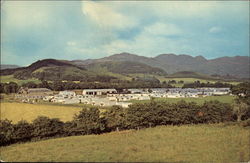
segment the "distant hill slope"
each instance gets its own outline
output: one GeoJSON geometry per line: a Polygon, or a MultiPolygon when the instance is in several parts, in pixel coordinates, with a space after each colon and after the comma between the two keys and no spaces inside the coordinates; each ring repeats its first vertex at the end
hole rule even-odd
{"type": "Polygon", "coordinates": [[[5,64],[1,64],[0,67],[0,69],[3,69],[1,70],[6,69],[12,69],[20,67],[21,66],[15,65],[5,64]]]}
{"type": "Polygon", "coordinates": [[[81,80],[93,77],[97,76],[95,75],[97,74],[89,73],[85,68],[79,67],[77,66],[67,62],[68,61],[63,61],[52,59],[47,59],[43,60],[40,60],[30,65],[30,66],[13,69],[9,69],[1,70],[1,75],[8,75],[13,74],[15,78],[20,79],[39,78],[37,79],[44,80],[81,80]]]}
{"type": "Polygon", "coordinates": [[[1,69],[1,75],[14,75],[15,78],[20,79],[25,79],[34,78],[52,80],[86,80],[91,79],[91,81],[98,78],[97,82],[103,78],[127,78],[125,74],[137,74],[135,73],[158,75],[170,77],[178,77],[209,78],[222,78],[226,79],[239,78],[249,78],[250,70],[249,57],[245,56],[228,57],[224,57],[208,60],[201,56],[194,57],[187,55],[163,54],[157,56],[153,58],[135,55],[136,54],[121,53],[99,59],[77,60],[70,61],[62,60],[48,59],[40,60],[26,67],[11,68],[5,69],[1,69]],[[166,75],[171,74],[173,75],[166,75]]]}
{"type": "Polygon", "coordinates": [[[212,75],[216,74],[222,76],[226,76],[230,75],[239,78],[249,78],[250,71],[250,67],[249,60],[250,62],[250,57],[246,56],[227,57],[223,57],[209,60],[201,56],[194,57],[187,55],[163,54],[157,56],[153,58],[135,55],[136,54],[123,53],[115,54],[111,56],[99,59],[95,59],[81,60],[71,61],[72,63],[77,65],[82,66],[90,64],[111,61],[127,61],[143,63],[148,65],[152,67],[156,67],[160,68],[164,70],[169,74],[175,73],[181,71],[191,71],[205,74],[212,75]]]}
{"type": "Polygon", "coordinates": [[[165,71],[159,68],[154,68],[148,65],[143,63],[124,61],[113,61],[93,63],[85,65],[81,65],[73,64],[73,62],[68,61],[64,61],[52,59],[43,59],[45,60],[40,60],[31,64],[30,66],[17,68],[13,69],[7,69],[1,70],[1,75],[13,75],[17,79],[24,80],[32,78],[36,78],[40,80],[63,80],[80,81],[78,80],[85,81],[109,81],[112,79],[123,79],[127,78],[126,74],[140,73],[147,74],[166,75],[165,71]]]}
{"type": "Polygon", "coordinates": [[[220,79],[219,77],[215,77],[208,75],[203,74],[195,72],[187,71],[179,71],[181,72],[177,72],[166,76],[166,77],[173,78],[190,78],[205,79],[220,79]]]}
{"type": "Polygon", "coordinates": [[[79,67],[70,63],[68,63],[61,61],[53,59],[45,59],[43,60],[39,60],[26,67],[21,67],[10,69],[9,68],[7,69],[1,70],[1,75],[9,75],[15,73],[13,72],[21,71],[32,72],[42,67],[46,67],[61,66],[66,66],[79,67]]]}
{"type": "Polygon", "coordinates": [[[155,68],[150,66],[146,64],[136,62],[124,61],[109,61],[105,62],[102,62],[92,63],[84,66],[88,69],[91,70],[96,69],[94,70],[102,69],[106,69],[111,72],[113,73],[124,74],[129,74],[138,73],[149,74],[166,75],[166,72],[163,70],[159,68],[155,68]]]}

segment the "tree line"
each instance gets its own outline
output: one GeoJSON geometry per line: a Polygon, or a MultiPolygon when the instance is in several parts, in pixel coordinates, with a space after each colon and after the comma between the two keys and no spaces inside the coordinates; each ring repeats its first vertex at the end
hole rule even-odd
{"type": "Polygon", "coordinates": [[[41,83],[29,82],[25,83],[20,86],[16,83],[15,82],[5,83],[0,83],[0,93],[7,93],[5,94],[13,93],[17,93],[19,88],[21,87],[36,88],[47,88],[56,91],[70,90],[77,89],[97,89],[114,88],[118,90],[124,89],[135,88],[172,88],[173,86],[167,83],[160,83],[159,81],[152,79],[146,81],[139,78],[131,81],[122,81],[122,80],[114,82],[81,82],[65,81],[67,82],[59,81],[52,81],[54,82],[42,81],[41,83]]]}
{"type": "Polygon", "coordinates": [[[233,86],[232,84],[219,82],[212,83],[208,82],[207,83],[203,83],[198,80],[192,83],[187,83],[183,85],[183,88],[196,88],[207,87],[222,88],[232,88],[233,86]]]}
{"type": "MultiPolygon", "coordinates": [[[[38,117],[30,123],[23,120],[15,124],[8,120],[0,120],[0,145],[7,145],[20,142],[33,141],[44,139],[78,135],[99,134],[118,130],[137,129],[152,127],[160,125],[172,125],[195,124],[201,124],[214,123],[245,120],[250,118],[250,110],[249,105],[232,105],[215,101],[206,102],[202,105],[199,105],[193,102],[180,101],[176,103],[156,102],[153,98],[150,102],[141,104],[137,103],[131,105],[127,108],[123,108],[119,106],[113,106],[109,108],[103,113],[100,112],[98,107],[87,108],[83,109],[77,114],[74,116],[72,121],[64,122],[57,118],[51,118],[43,116],[38,117]]],[[[250,121],[248,121],[248,126],[250,126],[250,121]]]]}
{"type": "MultiPolygon", "coordinates": [[[[30,82],[25,83],[20,86],[16,83],[15,82],[5,83],[0,83],[0,93],[7,93],[5,94],[13,93],[17,93],[17,92],[20,87],[37,88],[47,88],[56,91],[70,90],[77,89],[99,89],[114,88],[118,90],[124,89],[135,88],[174,88],[173,83],[173,81],[166,83],[168,82],[160,82],[158,79],[154,78],[149,78],[145,79],[139,78],[133,78],[132,81],[116,80],[117,81],[107,82],[78,82],[68,81],[64,82],[62,81],[57,81],[49,82],[44,80],[40,83],[30,82]]],[[[230,84],[218,82],[214,83],[200,83],[199,81],[195,81],[197,82],[184,84],[183,88],[190,88],[211,87],[216,87],[214,88],[227,87],[231,88],[235,87],[230,84]]]]}

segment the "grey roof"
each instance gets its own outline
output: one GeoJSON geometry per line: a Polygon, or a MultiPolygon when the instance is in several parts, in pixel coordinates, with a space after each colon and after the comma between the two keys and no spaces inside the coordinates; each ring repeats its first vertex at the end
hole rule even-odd
{"type": "Polygon", "coordinates": [[[51,90],[47,88],[30,88],[29,87],[28,92],[50,92],[51,90]]]}
{"type": "Polygon", "coordinates": [[[96,92],[101,92],[112,91],[116,91],[116,89],[83,89],[83,91],[96,92]]]}

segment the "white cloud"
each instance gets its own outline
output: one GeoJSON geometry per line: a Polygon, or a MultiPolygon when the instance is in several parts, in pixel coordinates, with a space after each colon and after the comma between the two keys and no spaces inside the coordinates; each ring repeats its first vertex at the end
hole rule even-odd
{"type": "Polygon", "coordinates": [[[148,34],[162,36],[176,35],[181,34],[181,30],[176,25],[172,24],[165,23],[159,22],[152,25],[148,26],[145,27],[143,32],[146,34],[148,34]]]}
{"type": "Polygon", "coordinates": [[[34,1],[5,1],[2,5],[2,9],[1,14],[6,17],[5,18],[6,22],[4,22],[4,25],[15,27],[20,29],[33,26],[34,27],[40,26],[44,27],[48,26],[50,17],[51,15],[49,3],[46,3],[34,1]]]}
{"type": "Polygon", "coordinates": [[[171,24],[156,23],[145,27],[141,32],[132,39],[130,40],[119,39],[119,38],[115,39],[111,42],[97,47],[100,51],[101,53],[105,53],[105,55],[109,55],[122,52],[127,52],[148,56],[150,56],[162,53],[171,52],[184,52],[184,49],[187,49],[187,45],[181,40],[177,41],[169,38],[167,36],[173,35],[177,35],[181,33],[182,33],[181,29],[176,26],[177,25],[171,24]]]}
{"type": "Polygon", "coordinates": [[[211,27],[209,30],[210,33],[217,33],[222,31],[222,28],[221,27],[213,26],[215,27],[211,27]]]}
{"type": "Polygon", "coordinates": [[[74,41],[68,41],[67,44],[69,46],[75,46],[76,44],[76,42],[74,41]]]}
{"type": "Polygon", "coordinates": [[[124,29],[136,26],[137,24],[133,17],[128,17],[117,11],[115,7],[113,6],[112,8],[112,4],[116,3],[114,2],[98,2],[88,1],[84,1],[82,7],[82,12],[98,25],[101,27],[105,28],[124,29]]]}

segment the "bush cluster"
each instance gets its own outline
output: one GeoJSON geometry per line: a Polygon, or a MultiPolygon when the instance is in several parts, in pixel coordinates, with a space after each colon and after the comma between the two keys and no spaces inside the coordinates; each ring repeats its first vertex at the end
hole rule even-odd
{"type": "Polygon", "coordinates": [[[196,81],[192,83],[187,83],[183,85],[183,88],[199,88],[206,87],[221,88],[231,88],[232,86],[232,84],[219,82],[212,83],[208,82],[206,83],[202,83],[198,80],[199,81],[196,81]]]}
{"type": "MultiPolygon", "coordinates": [[[[138,103],[131,105],[127,108],[123,108],[119,106],[113,106],[109,108],[104,113],[100,113],[99,109],[95,107],[91,108],[83,109],[77,114],[74,117],[72,121],[67,122],[63,122],[56,118],[50,118],[42,116],[38,117],[31,123],[24,121],[20,121],[16,124],[12,124],[10,120],[2,120],[0,123],[0,145],[8,145],[13,143],[38,140],[50,138],[78,135],[97,134],[119,130],[130,129],[136,129],[152,127],[159,125],[177,125],[188,124],[211,123],[215,123],[231,121],[236,121],[235,116],[233,113],[233,108],[228,104],[222,103],[218,101],[212,101],[206,102],[202,105],[199,105],[193,102],[188,103],[183,101],[171,104],[166,102],[156,102],[152,99],[150,102],[141,104],[138,103]]],[[[250,118],[247,114],[244,119],[250,118]]]]}

